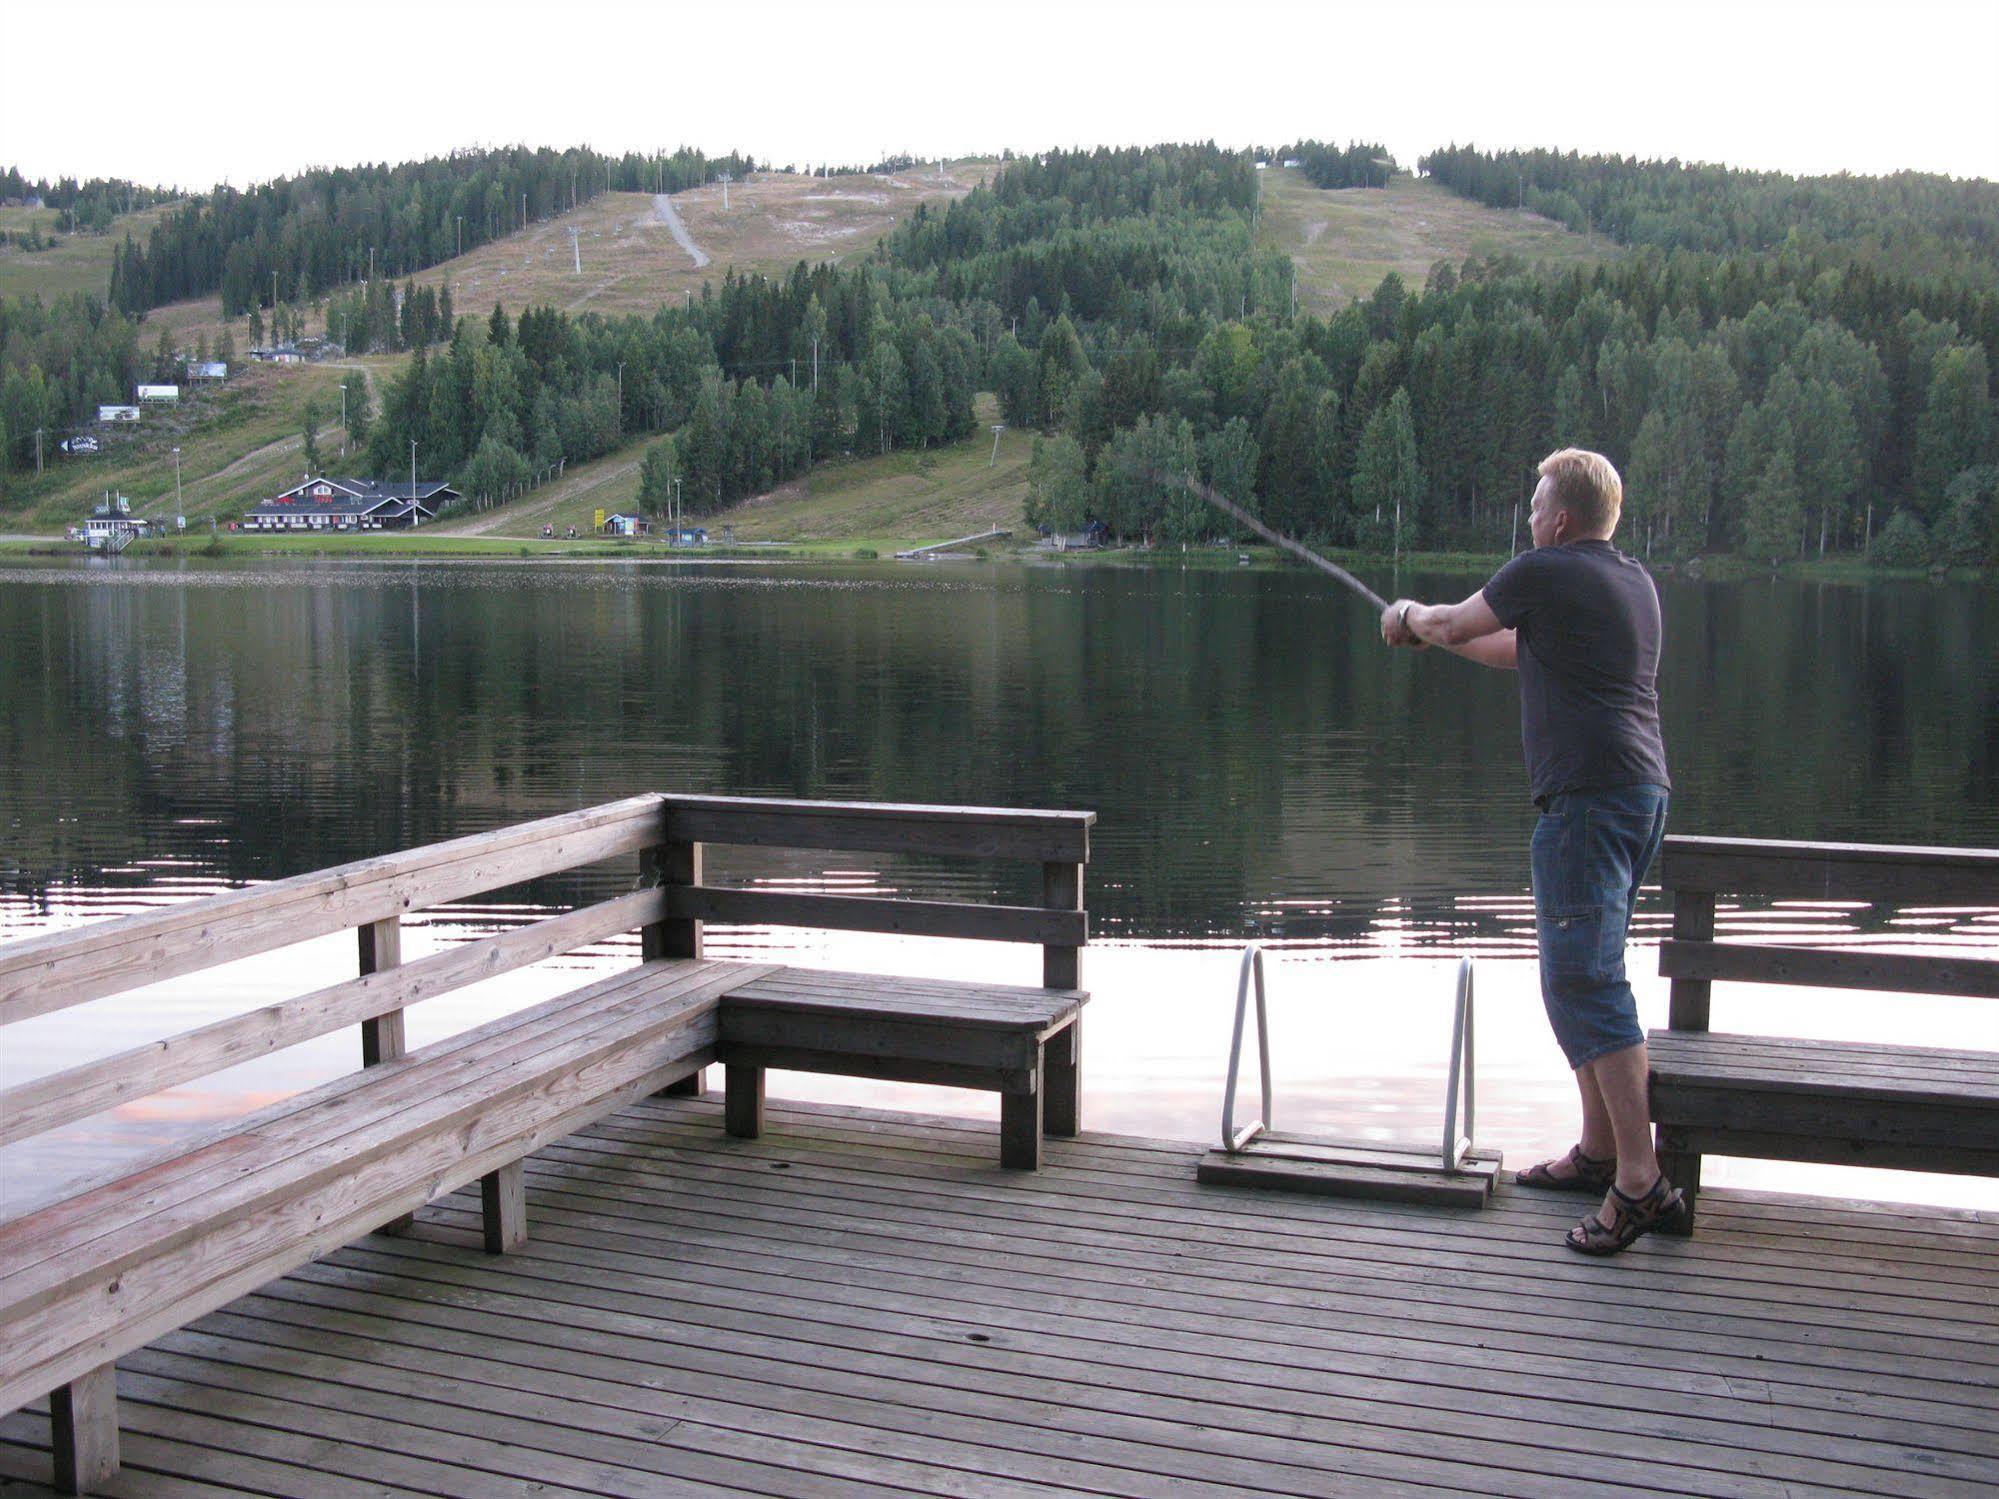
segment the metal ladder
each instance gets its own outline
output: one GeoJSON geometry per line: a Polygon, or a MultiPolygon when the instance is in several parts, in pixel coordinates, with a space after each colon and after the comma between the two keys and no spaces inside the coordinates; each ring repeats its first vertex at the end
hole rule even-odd
{"type": "MultiPolygon", "coordinates": [[[[1221,1123],[1221,1151],[1211,1153],[1202,1169],[1203,1179],[1244,1184],[1244,1171],[1229,1169],[1228,1160],[1247,1157],[1273,1164],[1314,1162],[1329,1169],[1328,1176],[1344,1165],[1364,1175],[1399,1171],[1448,1181],[1476,1175],[1487,1193],[1497,1176],[1498,1154],[1475,1149],[1473,1138],[1475,1114],[1474,961],[1467,955],[1458,966],[1442,1138],[1435,1153],[1405,1147],[1362,1145],[1274,1133],[1271,1121],[1273,1092],[1262,947],[1254,942],[1245,948],[1239,971],[1233,1029],[1221,1123]],[[1254,991],[1262,1110],[1258,1117],[1238,1128],[1234,1117],[1251,992],[1254,991]]],[[[1313,1187],[1302,1182],[1279,1183],[1335,1193],[1350,1189],[1357,1195],[1390,1195],[1361,1190],[1367,1184],[1326,1180],[1313,1187]]]]}

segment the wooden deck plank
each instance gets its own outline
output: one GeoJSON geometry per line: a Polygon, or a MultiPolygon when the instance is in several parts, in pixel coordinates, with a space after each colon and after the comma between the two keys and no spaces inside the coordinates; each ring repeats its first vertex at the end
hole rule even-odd
{"type": "MultiPolygon", "coordinates": [[[[1988,1229],[1999,1226],[1999,1211],[1933,1206],[1916,1209],[1900,1203],[1786,1193],[1778,1194],[1714,1187],[1703,1190],[1703,1210],[1764,1225],[1809,1224],[1813,1234],[1858,1226],[1869,1240],[1899,1228],[1916,1232],[1925,1240],[1946,1236],[1968,1237],[1989,1244],[1988,1229]]],[[[845,1105],[786,1099],[773,1106],[786,1122],[830,1138],[865,1135],[889,1148],[951,1153],[955,1142],[992,1131],[990,1121],[899,1108],[890,1116],[845,1105]]],[[[1121,1176],[1180,1176],[1188,1157],[1206,1146],[1196,1142],[1087,1131],[1062,1143],[1065,1161],[1108,1161],[1121,1176]]],[[[703,1105],[719,1109],[719,1093],[677,1104],[678,1113],[649,1115],[644,1101],[612,1118],[648,1118],[695,1122],[703,1105]]],[[[1565,1211],[1575,1203],[1563,1194],[1523,1193],[1509,1199],[1516,1206],[1533,1204],[1565,1211]]],[[[982,1147],[969,1142],[956,1152],[962,1157],[977,1154],[982,1147]]]]}
{"type": "MultiPolygon", "coordinates": [[[[1047,1181],[1013,1191],[984,1164],[956,1171],[912,1168],[888,1176],[859,1161],[857,1179],[821,1189],[821,1195],[853,1193],[856,1201],[881,1209],[920,1211],[934,1199],[974,1213],[996,1205],[1021,1226],[1095,1224],[1107,1245],[1135,1232],[1177,1238],[1185,1228],[1208,1230],[1212,1235],[1184,1251],[1194,1257],[1244,1258],[1261,1264],[1267,1255],[1368,1254],[1379,1263],[1391,1248],[1405,1266],[1456,1276],[1463,1270],[1463,1255],[1441,1241],[1410,1243],[1406,1218],[1302,1215],[1293,1223],[1261,1194],[1229,1194],[1210,1188],[1197,1197],[1191,1183],[1177,1200],[1082,1187],[1060,1190],[1047,1181]]],[[[1803,1266],[1764,1251],[1715,1246],[1698,1255],[1683,1254],[1675,1244],[1650,1241],[1644,1253],[1621,1257],[1619,1287],[1755,1297],[1808,1310],[1814,1319],[1851,1303],[1858,1289],[1899,1318],[1944,1314],[1954,1323],[1999,1324],[1999,1276],[1940,1271],[1933,1277],[1886,1288],[1900,1295],[1886,1299],[1875,1277],[1888,1263],[1879,1257],[1819,1257],[1803,1266]]],[[[1476,1242],[1498,1267],[1520,1270],[1534,1278],[1600,1292],[1603,1269],[1581,1257],[1546,1253],[1557,1234],[1525,1230],[1492,1211],[1454,1227],[1453,1242],[1476,1242]]],[[[1588,1205],[1576,1198],[1563,1216],[1572,1222],[1588,1205]]],[[[715,1169],[706,1160],[684,1162],[692,1170],[715,1169]]],[[[789,1185],[803,1191],[806,1177],[794,1175],[789,1185]]]]}
{"type": "MultiPolygon", "coordinates": [[[[703,1494],[723,1491],[802,1496],[851,1491],[853,1481],[884,1485],[888,1476],[876,1443],[853,1453],[808,1439],[808,1423],[765,1422],[763,1430],[750,1430],[750,1411],[729,1425],[716,1424],[728,1411],[705,1409],[697,1421],[692,1402],[664,1390],[605,1377],[460,1357],[449,1351],[344,1332],[329,1318],[295,1322],[228,1312],[162,1342],[161,1350],[209,1360],[220,1376],[246,1388],[262,1387],[262,1370],[287,1377],[301,1396],[461,1435],[497,1431],[512,1444],[700,1481],[703,1494]]],[[[921,1486],[897,1492],[977,1493],[956,1469],[908,1464],[902,1477],[921,1486]]],[[[1008,1487],[1022,1493],[1046,1492],[1045,1486],[1023,1482],[1008,1487]]]]}
{"type": "MultiPolygon", "coordinates": [[[[155,1385],[133,1378],[134,1390],[160,1400],[176,1385],[213,1393],[210,1408],[239,1419],[255,1414],[271,1417],[269,1401],[303,1409],[306,1429],[357,1445],[444,1461],[493,1484],[493,1492],[578,1492],[626,1499],[724,1494],[793,1496],[803,1499],[849,1492],[856,1478],[892,1495],[936,1491],[896,1484],[890,1463],[853,1464],[845,1474],[812,1471],[822,1451],[799,1449],[793,1466],[739,1461],[683,1446],[680,1418],[621,1411],[622,1430],[592,1422],[569,1404],[535,1401],[530,1391],[509,1402],[494,1384],[481,1384],[473,1401],[451,1399],[465,1379],[462,1366],[442,1365],[430,1379],[383,1380],[376,1365],[315,1357],[279,1346],[181,1334],[133,1358],[136,1374],[157,1376],[155,1385]]],[[[932,1483],[949,1480],[949,1469],[917,1474],[932,1483]]],[[[293,1419],[288,1408],[277,1419],[293,1419]]]]}
{"type": "MultiPolygon", "coordinates": [[[[1254,1429],[1294,1416],[1328,1415],[1350,1425],[1398,1425],[1477,1443],[1489,1453],[1527,1441],[1583,1456],[1610,1457],[1634,1441],[1672,1442],[1669,1468],[1707,1466],[1693,1456],[1702,1441],[1771,1455],[1758,1462],[1805,1459],[1822,1473],[1840,1457],[1874,1456],[1897,1440],[1885,1427],[1861,1443],[1852,1418],[1807,1432],[1770,1426],[1736,1390],[1700,1397],[1678,1389],[1665,1401],[1578,1377],[1548,1376],[1544,1365],[1516,1359],[1484,1380],[1396,1347],[1362,1363],[1350,1363],[1350,1343],[1267,1342],[1213,1314],[1194,1316],[1184,1331],[1157,1325],[1149,1332],[1100,1317],[1098,1308],[1049,1285],[1042,1292],[1048,1310],[1015,1307],[986,1321],[957,1313],[965,1325],[1000,1328],[995,1346],[969,1350],[946,1341],[942,1362],[983,1372],[998,1365],[1044,1391],[1082,1364],[1124,1367],[1123,1394],[1142,1394],[1163,1412],[1191,1421],[1224,1417],[1254,1429]],[[1519,1394],[1529,1380],[1537,1383],[1532,1397],[1519,1394]]],[[[818,1284],[765,1267],[753,1274],[704,1265],[685,1278],[645,1256],[582,1248],[573,1239],[556,1260],[510,1266],[521,1282],[563,1276],[557,1295],[607,1307],[637,1290],[684,1304],[672,1321],[711,1317],[716,1307],[763,1305],[802,1324],[790,1341],[825,1340],[829,1318],[837,1322],[836,1343],[860,1328],[882,1337],[935,1338],[937,1316],[905,1309],[953,1304],[951,1281],[907,1282],[874,1294],[858,1279],[818,1284]],[[773,1283],[788,1288],[775,1302],[756,1287],[773,1283]]],[[[1999,1459],[1999,1435],[1925,1430],[1928,1447],[1967,1454],[1973,1466],[1999,1459]]],[[[406,1258],[446,1285],[459,1280],[461,1266],[415,1249],[406,1258]]],[[[1090,1392],[1069,1397],[1086,1403],[1106,1397],[1090,1392]]]]}
{"type": "MultiPolygon", "coordinates": [[[[1103,1279],[1068,1273],[1057,1255],[1015,1253],[996,1269],[980,1266],[973,1250],[926,1255],[926,1246],[941,1241],[918,1226],[904,1242],[878,1235],[862,1249],[851,1248],[858,1235],[803,1226],[793,1235],[758,1223],[752,1233],[710,1231],[671,1250],[689,1262],[722,1270],[739,1259],[770,1262],[774,1272],[839,1284],[878,1275],[887,1283],[908,1276],[948,1278],[968,1303],[1027,1310],[1043,1291],[1091,1302],[1090,1316],[1132,1323],[1134,1338],[1205,1323],[1176,1307],[1213,1305],[1241,1324],[1235,1335],[1243,1340],[1309,1344],[1323,1334],[1346,1330],[1353,1349],[1375,1345],[1384,1353],[1449,1359],[1473,1368],[1488,1363],[1512,1373],[1513,1354],[1533,1352],[1545,1378],[1580,1378],[1591,1386],[1627,1383],[1597,1367],[1610,1348],[1578,1315],[1582,1308],[1558,1304],[1523,1312],[1521,1333],[1465,1320],[1476,1308],[1449,1301],[1404,1306],[1390,1291],[1345,1292],[1258,1285],[1254,1295],[1230,1295],[1227,1279],[1121,1270],[1103,1279]],[[1375,1315],[1367,1330],[1353,1329],[1352,1311],[1371,1306],[1375,1315]],[[1551,1357],[1545,1344],[1567,1332],[1576,1346],[1551,1357]],[[1387,1323],[1386,1337],[1373,1337],[1373,1320],[1387,1323]]],[[[1722,1389],[1725,1376],[1774,1376],[1785,1345],[1759,1339],[1756,1358],[1726,1355],[1745,1330],[1736,1328],[1711,1346],[1722,1355],[1698,1368],[1699,1378],[1668,1379],[1673,1360],[1647,1365],[1637,1377],[1648,1384],[1664,1381],[1675,1391],[1722,1389]]],[[[568,1243],[587,1246],[593,1233],[607,1247],[623,1239],[642,1245],[648,1236],[644,1222],[600,1210],[602,1202],[543,1190],[552,1232],[563,1231],[568,1243]]],[[[1974,1403],[1989,1394],[1990,1379],[1970,1378],[1955,1361],[1933,1358],[1928,1373],[1974,1403]]],[[[718,1215],[692,1205],[675,1210],[692,1232],[718,1215]]],[[[1917,1356],[1900,1350],[1900,1365],[1884,1354],[1875,1367],[1896,1367],[1909,1376],[1917,1356]]],[[[1638,1319],[1648,1336],[1660,1319],[1638,1319]]]]}
{"type": "MultiPolygon", "coordinates": [[[[1505,1188],[1483,1214],[1196,1187],[1197,1144],[1090,1135],[1050,1142],[1038,1177],[1002,1173],[992,1162],[992,1124],[772,1103],[762,1139],[727,1138],[713,1098],[642,1101],[538,1152],[524,1170],[534,1236],[504,1261],[482,1255],[476,1186],[431,1204],[409,1238],[367,1236],[130,1357],[119,1372],[127,1470],[108,1493],[133,1499],[212,1499],[212,1488],[273,1494],[606,1495],[685,1493],[1196,1496],[1438,1492],[1558,1495],[1632,1451],[1647,1461],[1616,1470],[1664,1494],[1878,1493],[1913,1499],[1988,1491],[1999,1478],[1999,1221],[1875,1205],[1717,1196],[1693,1241],[1645,1245],[1607,1266],[1576,1259],[1554,1241],[1584,1202],[1505,1188]]],[[[46,1417],[30,1410],[0,1421],[0,1495],[46,1472],[46,1417]]]]}
{"type": "MultiPolygon", "coordinates": [[[[1040,1471],[1066,1476],[1086,1492],[1130,1495],[1229,1494],[1251,1489],[1294,1494],[1312,1471],[1292,1448],[1283,1450],[1290,1462],[1257,1461],[1230,1450],[1246,1445],[1220,1430],[1200,1452],[1174,1450],[1188,1460],[1175,1461],[1156,1442],[1179,1434],[1157,1422],[1127,1421],[1119,1434],[1091,1426],[1058,1402],[1006,1398],[974,1391],[955,1404],[937,1402],[925,1384],[901,1377],[922,1369],[859,1352],[835,1359],[778,1336],[725,1338],[718,1348],[710,1330],[691,1338],[670,1320],[565,1306],[559,1319],[536,1314],[536,1301],[495,1290],[467,1310],[463,1295],[417,1282],[324,1264],[270,1289],[267,1299],[291,1301],[310,1325],[318,1326],[330,1309],[355,1315],[378,1341],[471,1349],[527,1369],[579,1369],[650,1384],[704,1402],[719,1396],[759,1411],[776,1409],[913,1439],[965,1441],[967,1462],[994,1463],[999,1448],[1005,1472],[1040,1471]]],[[[1390,1482],[1416,1466],[1404,1454],[1354,1452],[1350,1458],[1359,1471],[1390,1482]]]]}
{"type": "MultiPolygon", "coordinates": [[[[1709,1237],[1714,1254],[1728,1260],[1752,1250],[1794,1255],[1800,1243],[1809,1243],[1818,1262],[1835,1267],[1847,1262],[1868,1273],[1935,1284],[1941,1271],[1968,1270],[1970,1285],[1999,1292],[1988,1256],[1932,1246],[1918,1225],[1901,1231],[1879,1230],[1857,1239],[1853,1230],[1795,1232],[1788,1220],[1766,1221],[1760,1217],[1740,1221],[1743,1227],[1709,1237]],[[1893,1255],[1882,1256],[1883,1242],[1895,1245],[1893,1255]],[[1866,1246],[1867,1254],[1847,1250],[1847,1244],[1866,1246]]],[[[1063,1145],[1064,1164],[1085,1189],[1222,1214],[1239,1211],[1230,1205],[1257,1201],[1192,1189],[1185,1154],[1169,1167],[1124,1169],[1091,1151],[1088,1139],[1063,1145]]],[[[943,1178],[975,1180],[987,1162],[879,1135],[816,1129],[811,1135],[783,1134],[801,1154],[836,1154],[846,1166],[879,1173],[883,1168],[927,1168],[943,1178]]],[[[1462,1225],[1463,1234],[1474,1241],[1499,1240],[1540,1250],[1587,1209],[1584,1200],[1565,1194],[1536,1193],[1506,1184],[1482,1221],[1462,1225]]],[[[684,1143],[706,1162],[706,1124],[691,1120],[667,1122],[671,1136],[633,1131],[634,1116],[608,1118],[591,1132],[590,1139],[623,1143],[642,1153],[657,1139],[684,1143]]],[[[1350,1222],[1391,1229],[1407,1221],[1387,1213],[1370,1214],[1357,1202],[1350,1222]]]]}
{"type": "MultiPolygon", "coordinates": [[[[141,1402],[121,1400],[122,1445],[127,1469],[104,1492],[121,1493],[119,1485],[155,1474],[169,1481],[190,1480],[221,1485],[234,1495],[247,1493],[279,1499],[418,1499],[450,1490],[412,1488],[382,1480],[360,1480],[322,1460],[321,1444],[287,1440],[281,1435],[244,1427],[240,1439],[227,1422],[178,1427],[173,1413],[141,1402]]],[[[37,1418],[21,1411],[0,1424],[0,1438],[26,1443],[31,1449],[46,1442],[36,1431],[37,1418]]],[[[29,1451],[28,1473],[45,1471],[46,1455],[29,1451]]],[[[139,1487],[136,1493],[151,1494],[151,1488],[139,1487]]]]}
{"type": "MultiPolygon", "coordinates": [[[[1235,1320],[1230,1348],[1265,1344],[1272,1359],[1288,1359],[1292,1346],[1310,1348],[1337,1332],[1357,1372],[1379,1374],[1374,1357],[1441,1364],[1441,1382],[1482,1384],[1488,1370],[1496,1389],[1519,1377],[1522,1356],[1532,1357],[1536,1376],[1558,1387],[1576,1380],[1574,1399],[1615,1403],[1637,1397],[1642,1405],[1733,1394],[1732,1378],[1771,1382],[1782,1346],[1763,1342],[1759,1356],[1728,1354],[1740,1338],[1715,1342],[1715,1356],[1676,1358],[1673,1346],[1630,1378],[1605,1374],[1600,1365],[1617,1350],[1566,1307],[1528,1313],[1519,1329],[1466,1324],[1464,1304],[1407,1308],[1385,1296],[1260,1287],[1260,1296],[1228,1295],[1227,1283],[1161,1274],[1094,1279],[1070,1275],[1058,1257],[1014,1254],[998,1267],[975,1256],[926,1254],[926,1244],[882,1239],[856,1250],[852,1236],[818,1232],[737,1234],[694,1231],[676,1229],[672,1253],[682,1275],[729,1275],[750,1264],[798,1283],[865,1289],[891,1298],[911,1292],[949,1292],[991,1318],[1037,1317],[1047,1297],[1058,1293],[1077,1303],[1089,1302],[1091,1318],[1117,1329],[1104,1335],[1138,1340],[1210,1333],[1217,1314],[1235,1320]],[[1548,1354],[1548,1340],[1570,1336],[1559,1355],[1548,1354]],[[1354,1327],[1355,1312],[1372,1313],[1365,1329],[1354,1327]]],[[[573,1207],[562,1193],[542,1191],[552,1242],[583,1251],[612,1253],[647,1244],[643,1223],[573,1207]]],[[[1929,1400],[1921,1405],[1921,1417],[1942,1422],[1964,1419],[1960,1407],[1929,1400]]],[[[1951,1392],[1978,1407],[1987,1391],[1975,1386],[1951,1392]]],[[[1923,1378],[1905,1354],[1898,1371],[1904,1381],[1923,1378]]],[[[1938,1360],[1930,1377],[1945,1381],[1950,1365],[1938,1360]]],[[[438,1209],[439,1221],[453,1221],[448,1202],[438,1209]]]]}

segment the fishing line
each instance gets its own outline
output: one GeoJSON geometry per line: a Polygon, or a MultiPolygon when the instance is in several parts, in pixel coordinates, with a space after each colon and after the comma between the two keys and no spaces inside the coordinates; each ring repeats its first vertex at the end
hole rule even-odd
{"type": "Polygon", "coordinates": [[[1371,605],[1378,614],[1387,609],[1388,603],[1349,572],[1293,539],[1269,527],[1240,506],[1189,475],[1174,477],[1158,475],[1165,482],[1178,482],[1212,506],[1222,511],[1272,545],[1325,572],[1371,605]]]}

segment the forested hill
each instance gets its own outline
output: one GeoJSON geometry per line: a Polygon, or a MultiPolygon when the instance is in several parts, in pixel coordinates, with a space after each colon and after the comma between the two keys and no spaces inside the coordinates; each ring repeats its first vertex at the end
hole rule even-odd
{"type": "Polygon", "coordinates": [[[180,196],[176,190],[144,187],[123,179],[77,179],[29,180],[15,166],[0,170],[0,200],[40,201],[44,206],[64,214],[64,227],[75,233],[104,233],[118,215],[134,212],[180,196]]]}
{"type": "MultiPolygon", "coordinates": [[[[1220,490],[1294,532],[1370,550],[1419,547],[1503,550],[1517,541],[1516,516],[1540,456],[1563,444],[1603,447],[1628,473],[1626,544],[1657,557],[1735,550],[1767,560],[1885,543],[1896,561],[1977,561],[1999,548],[1991,364],[1999,354],[1999,295],[1990,279],[1935,273],[1937,256],[1980,253],[1960,206],[1993,189],[1946,195],[1896,228],[1889,213],[1793,223],[1822,248],[1647,249],[1593,269],[1548,270],[1501,260],[1438,265],[1420,293],[1389,276],[1372,298],[1323,320],[1286,316],[1289,264],[1239,253],[1242,199],[1221,195],[1196,211],[1079,225],[1060,178],[1050,199],[1010,192],[1006,179],[952,207],[941,226],[912,219],[891,251],[974,321],[990,302],[1008,327],[991,343],[987,377],[1010,419],[1050,433],[1033,470],[1032,516],[1062,530],[1099,518],[1119,533],[1193,540],[1216,526],[1198,503],[1143,476],[1196,469],[1220,490]]],[[[1766,203],[1761,177],[1724,178],[1709,209],[1720,223],[1748,224],[1766,203]]]]}
{"type": "Polygon", "coordinates": [[[1999,184],[1911,172],[1882,177],[1837,176],[1803,177],[1698,164],[1539,150],[1491,152],[1453,145],[1420,158],[1419,168],[1450,189],[1492,207],[1524,207],[1582,232],[1591,228],[1622,243],[1717,252],[1789,250],[1871,263],[1905,277],[1938,276],[1989,283],[1999,276],[1999,184]]]}
{"type": "MultiPolygon", "coordinates": [[[[1227,528],[1165,475],[1192,473],[1295,535],[1365,549],[1505,551],[1525,538],[1519,520],[1539,458],[1560,445],[1601,447],[1627,474],[1624,545],[1658,559],[1731,551],[1765,561],[1869,548],[1899,563],[1999,561],[1999,430],[1990,371],[1999,354],[1999,288],[1956,267],[1984,255],[1982,183],[1927,198],[1899,179],[1839,189],[1840,211],[1799,215],[1774,249],[1760,231],[1772,201],[1762,175],[1722,173],[1685,200],[1690,234],[1720,233],[1712,249],[1648,243],[1638,202],[1679,202],[1645,169],[1626,187],[1634,249],[1605,264],[1551,269],[1498,258],[1437,264],[1420,290],[1390,274],[1372,295],[1325,318],[1294,314],[1291,260],[1255,236],[1258,170],[1251,154],[1203,144],[1055,152],[1006,161],[994,180],[940,211],[926,204],[904,219],[875,258],[848,268],[800,264],[785,278],[730,274],[688,305],[623,319],[539,309],[457,320],[392,383],[368,445],[378,474],[401,472],[416,440],[426,468],[484,503],[509,497],[536,474],[654,433],[643,499],[656,505],[680,483],[689,513],[701,514],[840,453],[922,447],[971,434],[973,391],[995,390],[1008,423],[1043,434],[1031,467],[1030,519],[1066,531],[1097,519],[1123,537],[1195,542],[1227,528]]],[[[0,445],[16,472],[31,464],[33,428],[130,379],[138,353],[128,324],[81,303],[0,315],[0,445]]],[[[543,189],[563,191],[552,157],[543,189]]]]}
{"type": "Polygon", "coordinates": [[[306,302],[370,275],[402,277],[523,227],[525,221],[570,208],[607,190],[671,192],[702,184],[724,171],[741,176],[756,164],[740,154],[712,157],[685,147],[671,154],[609,157],[588,149],[510,148],[469,151],[404,164],[315,169],[243,190],[220,187],[166,216],[143,245],[127,240],[114,259],[109,292],[113,306],[131,312],[220,291],[225,317],[278,303],[306,302]]]}

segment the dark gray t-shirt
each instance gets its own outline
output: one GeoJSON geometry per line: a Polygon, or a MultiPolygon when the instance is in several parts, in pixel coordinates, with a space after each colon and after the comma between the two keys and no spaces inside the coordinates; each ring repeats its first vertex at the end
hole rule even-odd
{"type": "Polygon", "coordinates": [[[1503,627],[1516,629],[1522,710],[1522,738],[1532,795],[1537,802],[1568,791],[1646,784],[1669,788],[1655,682],[1661,643],[1661,617],[1656,587],[1643,565],[1600,539],[1530,550],[1512,559],[1484,586],[1484,597],[1503,627]]]}

